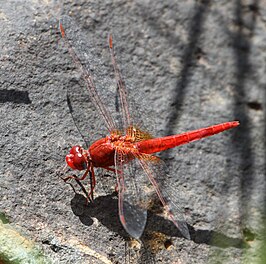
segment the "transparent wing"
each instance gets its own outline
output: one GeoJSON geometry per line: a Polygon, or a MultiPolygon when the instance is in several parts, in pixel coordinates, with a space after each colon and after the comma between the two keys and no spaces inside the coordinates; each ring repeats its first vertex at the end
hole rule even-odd
{"type": "Polygon", "coordinates": [[[153,201],[155,191],[170,219],[178,228],[184,237],[190,240],[190,236],[188,228],[182,212],[178,205],[176,190],[173,190],[170,186],[164,187],[162,183],[165,177],[167,176],[165,163],[157,157],[147,154],[132,153],[126,155],[121,151],[117,150],[115,156],[115,166],[118,186],[119,196],[118,203],[120,220],[125,229],[132,237],[139,238],[142,234],[146,224],[147,214],[147,210],[153,201]]]}
{"type": "MultiPolygon", "coordinates": [[[[90,96],[90,98],[95,107],[96,107],[103,118],[109,131],[110,132],[114,131],[116,127],[115,123],[111,115],[103,103],[95,86],[94,81],[92,77],[91,71],[88,69],[94,67],[94,62],[96,65],[96,59],[92,56],[94,56],[92,49],[88,49],[87,41],[84,37],[82,33],[78,29],[78,28],[71,18],[67,16],[61,16],[59,24],[60,30],[62,37],[75,64],[79,69],[82,75],[82,77],[85,83],[90,96]]],[[[104,83],[104,78],[100,76],[100,83],[104,83]]]]}
{"type": "MultiPolygon", "coordinates": [[[[137,140],[142,140],[146,139],[151,138],[151,135],[147,132],[142,131],[139,129],[139,125],[143,124],[141,121],[145,115],[149,117],[148,111],[148,107],[146,104],[144,111],[141,111],[141,105],[139,104],[143,98],[143,94],[141,93],[136,94],[136,90],[135,88],[139,85],[136,85],[135,80],[130,82],[127,77],[127,81],[123,78],[122,73],[116,58],[113,41],[112,39],[112,35],[109,35],[109,47],[114,75],[116,82],[117,89],[119,96],[120,100],[118,104],[118,108],[121,108],[120,113],[119,120],[121,123],[123,131],[126,135],[128,135],[137,140]],[[130,102],[128,99],[128,95],[130,95],[130,102]],[[140,133],[142,137],[139,137],[140,133]],[[135,137],[136,134],[138,137],[135,137]],[[142,96],[142,98],[139,97],[142,96]]],[[[127,67],[123,64],[124,71],[128,67],[134,75],[134,79],[138,78],[137,77],[137,71],[135,67],[131,65],[127,67]]]]}
{"type": "Polygon", "coordinates": [[[163,186],[164,179],[167,178],[167,169],[164,162],[157,157],[147,154],[140,154],[140,156],[137,156],[139,164],[145,172],[145,173],[156,192],[161,202],[169,217],[172,221],[177,227],[185,238],[190,239],[190,236],[188,228],[182,212],[179,206],[178,207],[178,202],[176,198],[176,190],[174,190],[169,186],[163,186]]]}
{"type": "Polygon", "coordinates": [[[118,189],[118,204],[120,221],[127,232],[133,237],[137,239],[141,236],[145,227],[147,218],[147,212],[148,200],[141,188],[147,188],[145,178],[146,177],[145,173],[135,158],[131,155],[126,155],[121,151],[117,150],[115,154],[115,167],[117,179],[118,189]]]}
{"type": "Polygon", "coordinates": [[[109,46],[111,57],[111,58],[116,80],[119,93],[121,107],[122,109],[122,117],[124,132],[126,132],[126,130],[131,124],[130,116],[129,112],[129,108],[127,100],[125,83],[122,77],[121,71],[120,70],[116,61],[113,44],[112,39],[112,35],[109,35],[109,46]]]}

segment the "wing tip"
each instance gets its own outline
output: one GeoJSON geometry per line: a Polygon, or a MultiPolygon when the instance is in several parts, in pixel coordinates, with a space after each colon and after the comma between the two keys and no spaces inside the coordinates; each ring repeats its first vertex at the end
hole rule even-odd
{"type": "Polygon", "coordinates": [[[180,230],[181,233],[186,239],[191,240],[191,236],[190,235],[189,230],[186,230],[186,232],[180,230]]]}
{"type": "MultiPolygon", "coordinates": [[[[125,216],[121,214],[119,215],[120,221],[122,225],[128,234],[132,237],[138,240],[139,240],[143,233],[146,225],[146,220],[147,216],[146,211],[143,215],[143,219],[141,219],[145,221],[140,221],[140,222],[135,219],[137,221],[133,221],[132,224],[130,221],[126,221],[125,216]]],[[[129,219],[131,218],[126,217],[129,219]]]]}
{"type": "Polygon", "coordinates": [[[65,38],[65,30],[64,29],[61,21],[59,21],[59,26],[62,37],[65,38]]]}
{"type": "Polygon", "coordinates": [[[112,35],[110,32],[109,37],[109,48],[112,49],[113,49],[113,44],[112,35]]]}

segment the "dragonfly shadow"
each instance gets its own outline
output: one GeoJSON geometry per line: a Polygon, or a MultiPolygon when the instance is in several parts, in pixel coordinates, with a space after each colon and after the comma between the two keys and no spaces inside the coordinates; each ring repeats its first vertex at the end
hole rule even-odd
{"type": "MultiPolygon", "coordinates": [[[[165,127],[165,135],[171,135],[175,134],[175,129],[177,125],[182,114],[182,110],[183,104],[188,92],[188,87],[193,70],[198,60],[203,52],[200,47],[199,41],[201,37],[204,33],[204,22],[208,15],[210,2],[209,0],[204,1],[200,1],[199,4],[195,5],[188,28],[188,41],[181,55],[181,58],[178,57],[176,58],[178,62],[182,62],[182,66],[180,71],[177,77],[177,80],[171,95],[172,100],[168,110],[169,115],[166,122],[165,127]]],[[[182,40],[176,37],[175,38],[172,29],[166,30],[161,30],[161,23],[157,16],[151,16],[148,8],[143,8],[141,12],[143,16],[147,22],[161,37],[162,34],[173,47],[182,40]],[[147,21],[147,17],[149,18],[147,21]]],[[[171,157],[172,150],[167,150],[161,153],[161,157],[165,162],[168,165],[170,161],[171,157]]],[[[161,183],[166,184],[165,181],[161,183]]]]}
{"type": "MultiPolygon", "coordinates": [[[[194,227],[188,224],[188,228],[191,236],[191,240],[198,244],[205,244],[222,248],[234,247],[237,248],[247,248],[250,246],[243,239],[230,237],[216,231],[199,229],[194,229],[194,227]]],[[[148,224],[147,222],[146,230],[154,231],[162,233],[168,236],[177,237],[183,237],[179,230],[176,227],[170,220],[167,220],[162,217],[155,214],[151,214],[153,215],[149,215],[148,224]]]]}
{"type": "Polygon", "coordinates": [[[70,113],[75,126],[76,127],[84,142],[87,148],[89,148],[89,143],[87,139],[86,139],[84,135],[81,131],[78,124],[77,125],[77,121],[75,117],[74,116],[74,112],[72,104],[73,104],[70,97],[68,88],[67,91],[66,97],[67,103],[69,110],[70,113]]]}
{"type": "Polygon", "coordinates": [[[110,230],[116,233],[125,238],[129,238],[129,236],[124,229],[121,224],[119,218],[117,200],[115,193],[108,195],[104,196],[100,196],[94,199],[93,203],[87,203],[86,199],[83,195],[76,193],[74,197],[71,201],[71,207],[74,214],[79,217],[80,220],[84,225],[89,226],[93,224],[93,217],[97,218],[100,222],[110,230]]]}
{"type": "MultiPolygon", "coordinates": [[[[167,121],[165,135],[170,135],[175,133],[174,129],[178,123],[180,117],[182,113],[182,108],[184,100],[186,96],[188,84],[190,80],[191,75],[196,62],[203,52],[199,46],[199,40],[201,36],[204,32],[204,24],[206,17],[207,19],[210,4],[209,0],[204,1],[200,1],[195,7],[191,16],[190,22],[188,26],[188,41],[182,53],[181,58],[177,58],[177,60],[182,62],[182,67],[180,72],[171,98],[172,98],[171,107],[168,111],[170,114],[167,121]]],[[[176,46],[176,43],[180,43],[181,39],[174,36],[173,31],[171,28],[168,29],[161,26],[163,22],[158,19],[158,16],[152,16],[148,7],[142,6],[140,13],[143,18],[143,23],[148,23],[151,28],[156,31],[158,35],[163,36],[171,46],[176,46]]],[[[163,154],[166,155],[165,159],[169,158],[167,152],[163,154]]],[[[178,21],[175,22],[178,24],[178,21]]]]}
{"type": "MultiPolygon", "coordinates": [[[[259,83],[255,74],[256,70],[256,58],[254,59],[252,51],[254,43],[252,41],[256,28],[257,17],[259,13],[259,0],[252,0],[248,6],[243,5],[242,1],[239,0],[235,2],[234,8],[235,22],[238,29],[236,32],[228,32],[232,42],[232,48],[234,53],[235,73],[234,97],[234,116],[241,121],[241,129],[234,133],[232,139],[233,153],[228,153],[227,156],[234,156],[238,154],[240,159],[236,167],[231,168],[234,161],[227,162],[228,166],[227,171],[239,171],[238,175],[240,184],[241,194],[239,198],[241,217],[241,225],[244,229],[250,212],[247,205],[250,203],[251,199],[256,187],[256,165],[254,154],[256,151],[253,146],[256,139],[252,137],[252,133],[250,125],[253,121],[250,116],[249,107],[257,111],[262,111],[262,107],[258,101],[249,103],[249,90],[250,85],[248,81],[253,79],[255,83],[259,83]],[[255,109],[253,105],[257,105],[255,109]]],[[[228,186],[225,183],[224,191],[228,190],[228,186]]],[[[230,173],[227,182],[230,182],[231,176],[230,173]]],[[[265,189],[260,193],[266,193],[265,189]]],[[[259,156],[258,152],[256,155],[259,156]]]]}
{"type": "Polygon", "coordinates": [[[30,100],[28,91],[20,91],[13,89],[8,90],[6,89],[0,89],[0,103],[13,102],[11,103],[22,104],[31,104],[31,100],[30,100]]]}
{"type": "MultiPolygon", "coordinates": [[[[118,214],[118,207],[116,193],[104,196],[100,196],[95,199],[93,203],[88,204],[86,199],[83,195],[76,193],[71,202],[71,207],[74,214],[79,217],[81,223],[87,226],[91,226],[93,222],[92,216],[96,218],[105,226],[110,230],[122,236],[126,241],[130,238],[120,222],[118,214]]],[[[198,244],[206,244],[222,248],[234,247],[237,248],[247,248],[248,244],[242,239],[229,237],[221,233],[215,231],[195,229],[190,225],[188,226],[191,236],[191,240],[198,244]]],[[[183,237],[172,221],[168,220],[161,216],[155,214],[148,210],[148,221],[143,235],[144,239],[142,240],[145,245],[145,233],[150,232],[155,232],[163,234],[167,236],[176,237],[183,237]]]]}
{"type": "MultiPolygon", "coordinates": [[[[166,135],[171,135],[175,133],[174,129],[178,123],[182,112],[182,107],[186,94],[186,89],[188,85],[197,57],[201,55],[202,51],[199,47],[199,38],[201,37],[203,30],[204,22],[207,17],[209,8],[209,0],[204,1],[203,2],[195,8],[194,13],[189,26],[189,33],[188,44],[184,50],[181,60],[183,64],[180,74],[180,78],[177,82],[172,96],[173,100],[171,104],[173,107],[169,117],[168,121],[165,127],[167,128],[166,135]]],[[[166,156],[170,153],[165,153],[166,157],[164,158],[170,158],[166,156]]]]}
{"type": "Polygon", "coordinates": [[[244,239],[230,237],[216,231],[204,230],[199,230],[201,229],[196,230],[192,227],[190,228],[194,231],[192,231],[192,239],[195,243],[200,244],[209,244],[207,245],[223,248],[227,248],[231,247],[238,248],[248,248],[250,247],[244,239]]]}

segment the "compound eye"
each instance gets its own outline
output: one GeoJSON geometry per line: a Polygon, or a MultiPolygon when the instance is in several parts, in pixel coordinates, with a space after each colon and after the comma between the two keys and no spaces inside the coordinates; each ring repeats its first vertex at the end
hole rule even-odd
{"type": "Polygon", "coordinates": [[[69,167],[75,170],[76,170],[76,168],[73,162],[74,155],[73,154],[69,154],[67,155],[66,156],[66,163],[67,163],[69,167]]]}
{"type": "Polygon", "coordinates": [[[73,159],[73,163],[77,170],[82,170],[86,169],[87,165],[86,167],[86,158],[80,153],[78,153],[74,155],[73,159]]]}
{"type": "Polygon", "coordinates": [[[86,159],[81,153],[77,153],[75,154],[70,154],[66,155],[66,161],[69,167],[75,170],[82,170],[86,169],[87,166],[86,159]]]}
{"type": "Polygon", "coordinates": [[[69,153],[70,154],[66,155],[66,161],[69,167],[75,170],[83,170],[87,168],[87,164],[86,153],[84,153],[84,151],[81,146],[77,145],[71,148],[69,153]]]}
{"type": "Polygon", "coordinates": [[[81,153],[82,148],[80,147],[82,146],[77,145],[75,146],[73,146],[70,150],[70,154],[73,154],[74,155],[78,153],[81,153]]]}

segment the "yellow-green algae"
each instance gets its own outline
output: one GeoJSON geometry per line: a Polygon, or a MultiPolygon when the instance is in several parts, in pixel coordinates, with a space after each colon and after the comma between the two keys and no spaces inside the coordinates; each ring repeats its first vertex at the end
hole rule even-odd
{"type": "Polygon", "coordinates": [[[33,242],[29,240],[11,226],[8,222],[8,218],[6,218],[4,214],[1,214],[0,221],[0,263],[9,264],[48,264],[52,262],[39,251],[33,242]]]}

